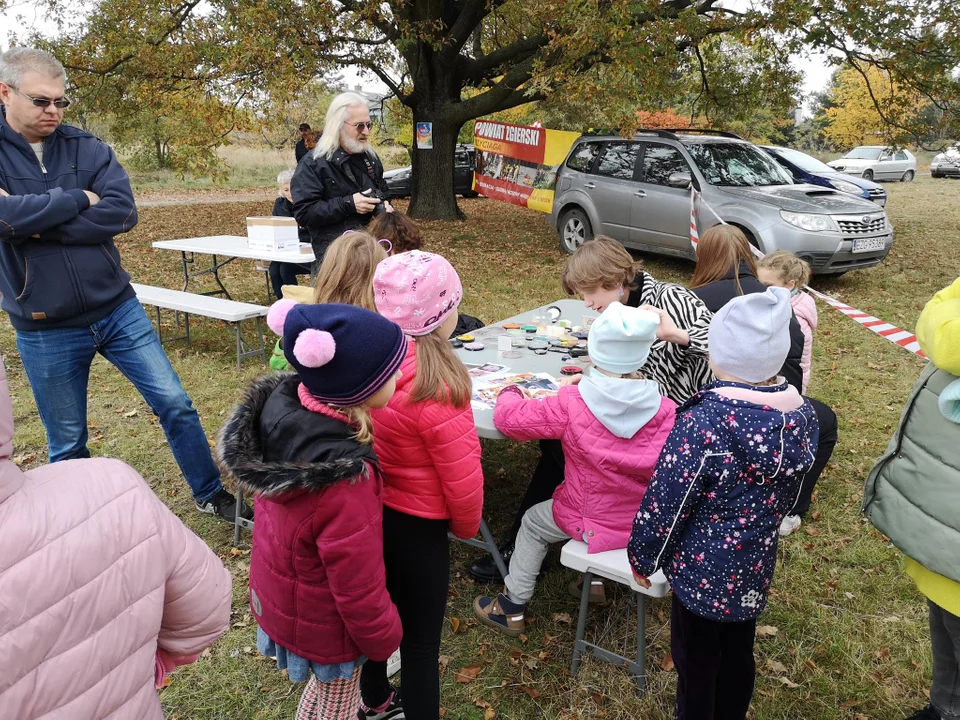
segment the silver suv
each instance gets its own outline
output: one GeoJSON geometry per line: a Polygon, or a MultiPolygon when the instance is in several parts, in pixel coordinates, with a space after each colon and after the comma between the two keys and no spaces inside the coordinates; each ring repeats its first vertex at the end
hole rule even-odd
{"type": "Polygon", "coordinates": [[[705,202],[698,206],[698,229],[700,233],[720,222],[707,205],[726,223],[738,226],[761,251],[788,250],[807,260],[815,273],[836,274],[877,264],[890,252],[894,231],[884,211],[871,202],[820,186],[794,183],[791,177],[762,150],[735,135],[713,131],[653,130],[638,132],[632,140],[614,136],[585,136],[578,139],[558,172],[551,224],[559,232],[561,249],[570,254],[596,234],[610,235],[632,249],[696,259],[690,241],[690,185],[697,189],[705,202]]]}

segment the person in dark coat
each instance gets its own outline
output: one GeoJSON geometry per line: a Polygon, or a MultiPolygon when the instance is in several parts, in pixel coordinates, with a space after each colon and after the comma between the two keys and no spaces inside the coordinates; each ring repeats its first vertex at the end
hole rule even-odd
{"type": "Polygon", "coordinates": [[[320,263],[329,244],[346,231],[363,229],[376,214],[394,209],[386,200],[388,191],[383,175],[383,165],[369,141],[369,136],[373,126],[365,98],[355,93],[342,93],[334,98],[327,113],[325,126],[315,149],[306,155],[298,165],[291,183],[295,217],[309,232],[317,262],[320,263]]]}
{"type": "Polygon", "coordinates": [[[310,125],[306,123],[302,123],[299,127],[301,138],[297,142],[295,148],[295,156],[297,165],[316,145],[317,141],[317,136],[311,129],[310,125]]]}
{"type": "Polygon", "coordinates": [[[89,457],[87,403],[90,368],[95,355],[101,354],[132,382],[157,417],[199,510],[233,524],[238,511],[249,520],[251,510],[224,488],[198,415],[162,347],[123,266],[113,237],[131,231],[137,223],[137,210],[128,175],[111,148],[99,138],[79,128],[63,124],[63,110],[70,102],[65,96],[65,71],[60,61],[45,51],[20,46],[0,55],[0,293],[3,307],[16,331],[16,344],[46,432],[50,463],[89,457]]]}
{"type": "MultiPolygon", "coordinates": [[[[298,285],[297,275],[312,273],[313,264],[307,263],[271,262],[269,266],[269,274],[274,295],[278,300],[282,298],[282,285],[298,285]]],[[[280,194],[276,199],[271,215],[275,217],[294,217],[294,210],[290,190],[290,185],[293,174],[293,170],[285,170],[279,174],[277,178],[280,194]]],[[[306,243],[310,243],[310,237],[307,229],[302,226],[298,226],[299,241],[306,243]]]]}
{"type": "MultiPolygon", "coordinates": [[[[732,299],[742,295],[765,292],[767,288],[756,277],[757,269],[749,243],[741,230],[731,225],[718,225],[706,231],[701,238],[697,248],[697,265],[690,284],[691,289],[714,314],[732,299]]],[[[831,456],[837,442],[838,428],[836,415],[831,408],[819,400],[808,398],[817,415],[820,431],[816,459],[803,481],[796,504],[781,525],[781,535],[788,535],[799,527],[802,517],[809,509],[815,485],[831,456]]],[[[804,341],[802,330],[795,316],[790,317],[790,350],[779,374],[791,385],[802,392],[803,375],[801,364],[804,341]]]]}

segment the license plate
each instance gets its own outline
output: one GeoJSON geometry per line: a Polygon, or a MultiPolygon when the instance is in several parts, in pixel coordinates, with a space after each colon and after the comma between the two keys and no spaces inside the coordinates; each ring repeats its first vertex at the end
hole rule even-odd
{"type": "Polygon", "coordinates": [[[854,239],[852,252],[856,253],[880,250],[884,249],[887,239],[886,237],[874,237],[872,238],[862,238],[854,239]]]}

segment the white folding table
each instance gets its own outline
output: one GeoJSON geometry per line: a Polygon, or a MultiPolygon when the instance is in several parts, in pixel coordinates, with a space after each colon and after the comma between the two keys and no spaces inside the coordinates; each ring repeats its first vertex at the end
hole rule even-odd
{"type": "MultiPolygon", "coordinates": [[[[232,299],[219,276],[219,269],[237,259],[249,259],[274,262],[284,262],[301,264],[315,262],[315,256],[310,244],[301,244],[300,251],[286,251],[282,252],[248,248],[248,238],[241,236],[220,235],[186,239],[159,241],[152,243],[152,247],[163,250],[171,250],[180,252],[184,277],[182,291],[187,291],[191,279],[205,275],[212,275],[219,289],[200,293],[204,295],[224,294],[228,299],[232,299]],[[211,267],[191,273],[188,265],[194,263],[194,254],[212,255],[211,267]]],[[[267,305],[271,300],[271,291],[269,273],[265,271],[267,295],[267,305]]]]}

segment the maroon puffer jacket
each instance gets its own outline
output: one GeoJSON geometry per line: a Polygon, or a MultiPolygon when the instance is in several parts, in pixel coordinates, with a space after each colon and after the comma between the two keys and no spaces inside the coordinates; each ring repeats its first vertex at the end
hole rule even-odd
{"type": "Polygon", "coordinates": [[[294,374],[275,374],[257,379],[222,431],[217,449],[221,462],[246,490],[255,494],[255,528],[250,574],[250,604],[259,625],[275,642],[305,658],[326,665],[354,660],[363,655],[373,660],[385,661],[400,644],[402,633],[399,617],[386,589],[382,546],[382,477],[371,448],[354,442],[351,429],[341,420],[304,409],[296,395],[299,382],[294,374]]]}

